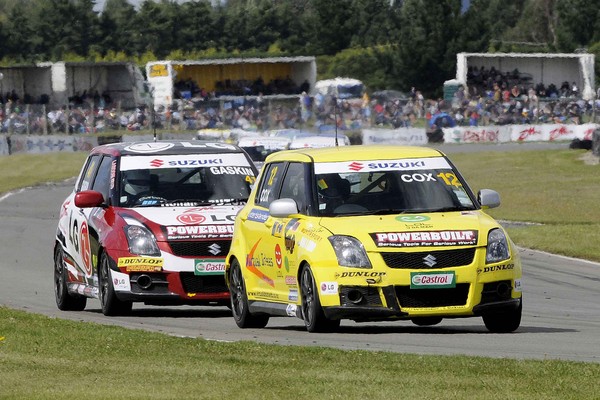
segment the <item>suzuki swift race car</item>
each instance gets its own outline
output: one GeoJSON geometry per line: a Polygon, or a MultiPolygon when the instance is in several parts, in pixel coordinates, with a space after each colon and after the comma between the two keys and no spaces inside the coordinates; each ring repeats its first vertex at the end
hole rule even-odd
{"type": "Polygon", "coordinates": [[[62,310],[84,310],[88,298],[99,298],[104,315],[118,315],[131,311],[133,301],[156,305],[229,305],[229,294],[224,278],[224,261],[230,246],[235,216],[249,196],[257,171],[248,155],[237,146],[221,143],[160,141],[154,142],[111,144],[97,147],[91,151],[77,180],[73,191],[62,204],[54,249],[54,287],[57,306],[62,310]]]}
{"type": "Polygon", "coordinates": [[[226,261],[226,275],[235,323],[242,328],[266,326],[270,316],[291,316],[301,318],[310,332],[335,330],[343,319],[366,321],[409,320],[418,325],[436,325],[445,318],[480,317],[491,332],[512,332],[520,326],[522,307],[521,263],[517,250],[502,227],[483,210],[500,205],[499,193],[484,188],[475,195],[450,160],[438,150],[429,148],[390,146],[345,146],[325,149],[288,150],[276,153],[268,157],[247,203],[236,217],[232,245],[226,261]]]}

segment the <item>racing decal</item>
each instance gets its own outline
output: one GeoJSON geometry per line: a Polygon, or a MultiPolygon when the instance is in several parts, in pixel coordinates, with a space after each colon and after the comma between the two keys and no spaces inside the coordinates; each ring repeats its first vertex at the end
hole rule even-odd
{"type": "Polygon", "coordinates": [[[435,225],[430,223],[414,223],[410,224],[406,223],[404,227],[408,230],[428,230],[433,229],[435,225]]]}
{"type": "Polygon", "coordinates": [[[111,269],[110,272],[114,290],[117,291],[131,291],[131,287],[129,277],[127,274],[115,271],[111,269]]]}
{"type": "Polygon", "coordinates": [[[115,187],[115,182],[117,167],[116,168],[117,162],[116,160],[113,160],[111,164],[110,177],[110,188],[112,191],[115,187]]]}
{"type": "Polygon", "coordinates": [[[411,174],[401,174],[400,177],[401,178],[403,182],[409,183],[418,182],[416,183],[430,182],[434,182],[438,181],[434,178],[432,173],[413,173],[411,174]]]}
{"type": "Polygon", "coordinates": [[[212,174],[217,175],[223,174],[234,175],[240,175],[253,176],[254,174],[252,169],[248,167],[223,166],[219,167],[211,167],[210,170],[212,174]]]}
{"type": "Polygon", "coordinates": [[[309,252],[313,252],[316,247],[316,243],[313,241],[305,237],[303,237],[299,240],[298,245],[298,246],[308,251],[309,252]]]}
{"type": "Polygon", "coordinates": [[[194,212],[194,210],[187,210],[185,213],[181,214],[176,217],[177,221],[178,221],[185,225],[195,225],[203,223],[206,219],[204,215],[194,212]]]}
{"type": "Polygon", "coordinates": [[[432,157],[430,158],[398,159],[399,160],[384,160],[341,162],[315,163],[315,174],[340,173],[359,172],[393,171],[394,170],[422,170],[445,169],[451,169],[451,167],[445,158],[441,157],[432,157]]]}
{"type": "Polygon", "coordinates": [[[336,278],[353,278],[357,277],[362,278],[379,278],[383,277],[387,275],[386,272],[376,271],[358,271],[356,272],[347,272],[337,273],[335,274],[336,278]]]}
{"type": "Polygon", "coordinates": [[[277,174],[278,168],[280,167],[276,166],[272,169],[272,170],[269,177],[268,182],[268,186],[272,186],[274,182],[274,179],[277,174]]]}
{"type": "Polygon", "coordinates": [[[197,143],[185,142],[181,142],[182,146],[188,148],[209,148],[218,149],[235,150],[238,148],[237,147],[230,144],[220,142],[210,143],[197,143]]]}
{"type": "Polygon", "coordinates": [[[411,278],[410,289],[420,289],[443,288],[455,288],[456,284],[455,279],[455,271],[451,271],[447,272],[411,272],[411,278]]]}
{"type": "Polygon", "coordinates": [[[283,223],[279,221],[275,221],[271,230],[271,235],[275,237],[280,238],[284,229],[284,225],[283,223]]]}
{"type": "MultiPolygon", "coordinates": [[[[141,169],[157,169],[181,167],[188,167],[192,168],[201,167],[242,167],[249,168],[250,164],[244,155],[240,153],[234,153],[230,154],[201,154],[179,155],[169,155],[152,157],[144,156],[133,156],[121,157],[121,171],[141,169]]],[[[251,168],[249,175],[253,175],[251,168]]],[[[248,175],[247,171],[244,175],[248,175]]]]}
{"type": "Polygon", "coordinates": [[[502,264],[504,265],[488,266],[484,267],[482,271],[483,273],[494,272],[500,271],[513,270],[515,265],[513,264],[502,264]]]}
{"type": "Polygon", "coordinates": [[[276,300],[280,297],[277,294],[269,292],[259,291],[255,291],[257,292],[248,292],[248,295],[252,297],[258,298],[262,298],[272,300],[276,300]]]}
{"type": "Polygon", "coordinates": [[[450,230],[446,231],[431,231],[409,232],[392,232],[370,233],[373,240],[378,247],[407,247],[430,246],[452,246],[473,245],[477,244],[478,232],[474,230],[450,230]]]}
{"type": "MultiPolygon", "coordinates": [[[[269,277],[257,268],[263,265],[261,258],[255,258],[254,254],[258,245],[262,239],[259,239],[254,245],[246,257],[246,267],[250,272],[254,274],[269,285],[274,287],[274,281],[269,277]]],[[[273,266],[271,258],[271,266],[273,266]]]]}
{"type": "Polygon", "coordinates": [[[139,143],[130,145],[124,148],[125,151],[130,151],[136,153],[153,153],[163,151],[168,149],[174,146],[174,143],[162,142],[154,142],[152,143],[139,143]]]}
{"type": "Polygon", "coordinates": [[[80,235],[79,239],[80,245],[80,252],[82,259],[86,275],[90,276],[92,273],[91,250],[90,243],[88,226],[85,220],[81,224],[80,235]]]}
{"type": "Polygon", "coordinates": [[[198,259],[194,261],[194,275],[222,275],[225,270],[225,263],[223,259],[198,259]]]}
{"type": "Polygon", "coordinates": [[[338,294],[338,283],[336,282],[322,282],[320,285],[320,293],[324,295],[331,295],[338,294]]]}
{"type": "Polygon", "coordinates": [[[422,215],[402,215],[404,216],[399,216],[395,218],[396,220],[400,222],[409,223],[424,222],[430,220],[430,217],[422,215]]]}
{"type": "Polygon", "coordinates": [[[256,209],[252,209],[249,213],[247,218],[248,220],[263,223],[269,218],[269,212],[265,210],[256,209]]]}
{"type": "Polygon", "coordinates": [[[124,268],[128,272],[157,272],[161,271],[164,263],[164,261],[162,258],[140,257],[120,257],[117,264],[119,268],[124,268]]]}
{"type": "Polygon", "coordinates": [[[293,254],[294,248],[296,242],[295,237],[296,230],[298,229],[300,223],[297,218],[292,218],[286,225],[284,233],[285,239],[285,247],[287,251],[291,254],[293,254]]]}
{"type": "Polygon", "coordinates": [[[310,227],[312,228],[303,228],[299,231],[312,240],[316,242],[320,242],[323,238],[320,234],[324,233],[324,229],[319,227],[320,228],[314,228],[310,227]]]}
{"type": "Polygon", "coordinates": [[[446,185],[451,186],[459,187],[463,185],[461,183],[459,180],[453,172],[443,172],[436,175],[443,180],[446,185]]]}
{"type": "Polygon", "coordinates": [[[281,249],[279,244],[276,244],[274,251],[275,255],[275,261],[278,268],[279,269],[281,269],[282,265],[282,254],[281,249]]]}
{"type": "MultiPolygon", "coordinates": [[[[294,288],[293,288],[289,290],[288,295],[288,300],[291,301],[298,301],[298,290],[294,288]]],[[[297,315],[296,314],[296,310],[294,307],[293,314],[290,315],[288,312],[288,315],[293,316],[297,315]]]]}
{"type": "Polygon", "coordinates": [[[288,285],[296,286],[297,284],[297,279],[295,276],[291,275],[286,275],[285,278],[285,284],[288,285]]]}
{"type": "Polygon", "coordinates": [[[522,283],[521,279],[518,279],[514,281],[514,291],[517,292],[521,292],[522,290],[522,283]]]}
{"type": "Polygon", "coordinates": [[[184,226],[169,226],[163,227],[166,231],[167,240],[181,240],[198,239],[231,238],[233,235],[234,225],[186,225],[184,226]]]}

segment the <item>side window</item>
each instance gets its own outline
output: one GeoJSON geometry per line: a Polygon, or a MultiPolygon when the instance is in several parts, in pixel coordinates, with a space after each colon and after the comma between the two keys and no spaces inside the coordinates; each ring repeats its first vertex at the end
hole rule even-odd
{"type": "Polygon", "coordinates": [[[105,201],[108,201],[111,184],[112,180],[111,171],[112,161],[111,157],[105,156],[100,163],[100,165],[92,186],[92,189],[97,191],[103,194],[105,201]]]}
{"type": "Polygon", "coordinates": [[[100,161],[101,155],[92,155],[89,159],[85,169],[82,174],[79,185],[78,191],[82,191],[90,189],[91,183],[93,178],[94,178],[97,167],[100,161]]]}
{"type": "Polygon", "coordinates": [[[305,183],[305,164],[301,163],[290,163],[283,181],[281,192],[279,198],[290,198],[296,201],[297,206],[300,213],[306,214],[306,208],[308,201],[307,202],[305,183]]]}
{"type": "Polygon", "coordinates": [[[267,166],[262,179],[260,183],[260,187],[258,191],[258,195],[256,200],[256,204],[267,208],[271,202],[277,198],[278,191],[284,172],[286,166],[282,163],[272,163],[267,166]]]}

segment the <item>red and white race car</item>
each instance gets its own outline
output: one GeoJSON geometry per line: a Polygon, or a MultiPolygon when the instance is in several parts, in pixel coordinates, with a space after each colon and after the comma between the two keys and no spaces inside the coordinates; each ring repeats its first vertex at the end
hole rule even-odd
{"type": "Polygon", "coordinates": [[[61,310],[84,310],[88,298],[99,298],[104,315],[121,315],[131,311],[133,302],[157,305],[229,305],[229,293],[224,278],[224,259],[230,248],[234,218],[249,196],[257,171],[247,153],[237,146],[223,143],[156,141],[150,142],[109,144],[93,149],[86,160],[72,192],[62,204],[54,248],[54,286],[57,306],[61,310]]]}

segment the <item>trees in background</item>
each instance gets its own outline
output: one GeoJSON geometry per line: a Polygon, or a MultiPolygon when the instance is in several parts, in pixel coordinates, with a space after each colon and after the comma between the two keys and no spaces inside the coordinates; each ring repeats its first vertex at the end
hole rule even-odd
{"type": "Polygon", "coordinates": [[[443,82],[455,76],[456,52],[516,51],[527,52],[571,52],[583,48],[596,51],[600,48],[600,0],[471,0],[469,8],[463,13],[460,0],[230,0],[214,4],[209,0],[193,0],[182,3],[170,0],[145,0],[137,9],[125,0],[107,0],[103,12],[94,12],[95,0],[0,0],[0,59],[3,65],[20,64],[41,61],[75,60],[134,61],[142,65],[153,59],[176,58],[198,59],[246,55],[255,56],[316,55],[320,78],[344,75],[362,79],[373,90],[384,88],[406,90],[415,85],[429,95],[439,94],[443,82]]]}

